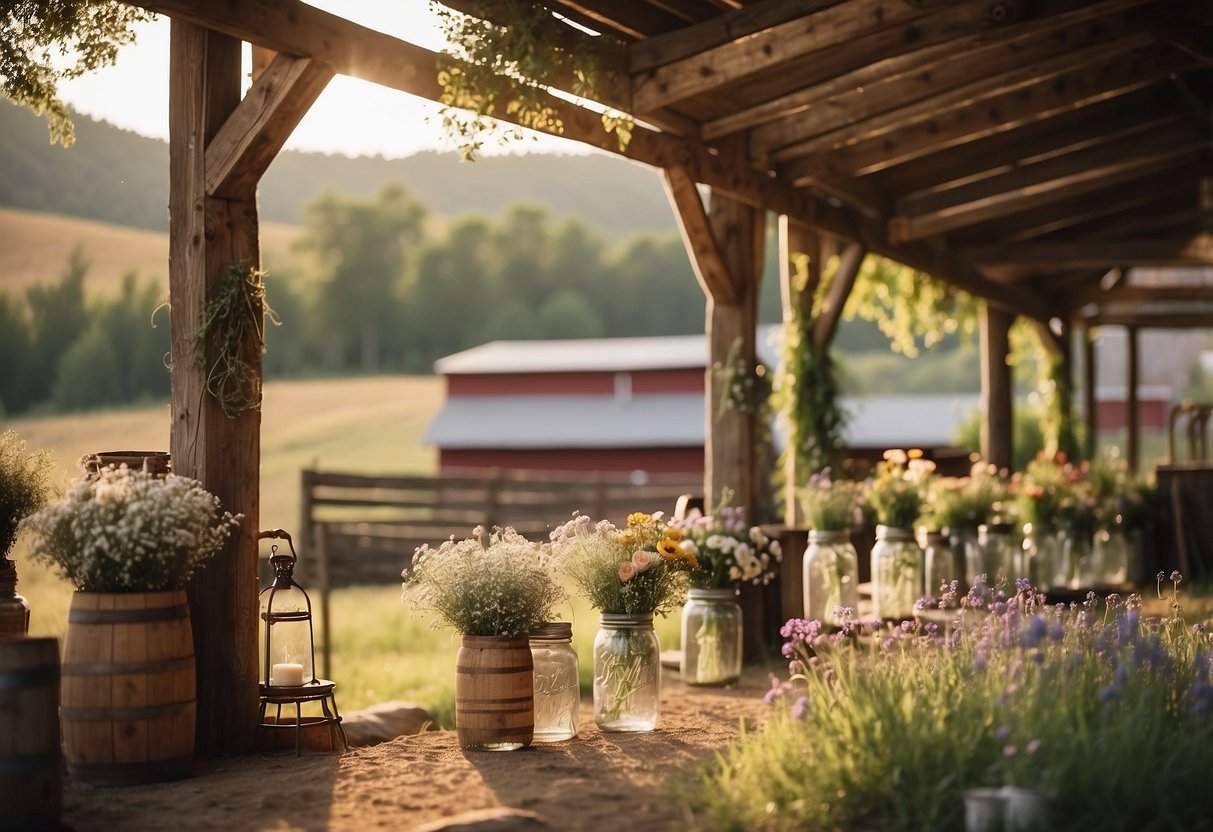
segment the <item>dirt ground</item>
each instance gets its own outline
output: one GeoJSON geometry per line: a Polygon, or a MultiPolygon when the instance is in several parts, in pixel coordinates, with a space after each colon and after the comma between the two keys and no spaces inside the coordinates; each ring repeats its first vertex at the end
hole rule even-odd
{"type": "Polygon", "coordinates": [[[738,735],[741,724],[754,728],[768,712],[761,695],[769,688],[768,668],[749,669],[738,686],[722,690],[684,686],[676,671],[663,670],[661,717],[656,732],[639,734],[604,734],[595,727],[588,702],[583,702],[579,735],[572,740],[511,752],[463,752],[453,731],[436,731],[351,750],[341,755],[306,752],[299,759],[290,753],[198,762],[192,778],[170,783],[132,787],[96,788],[67,782],[64,797],[64,824],[76,832],[123,832],[127,830],[215,830],[241,832],[256,830],[474,829],[499,831],[532,829],[657,831],[689,828],[693,822],[670,789],[738,735]],[[524,814],[486,821],[474,811],[504,808],[524,814]],[[447,826],[443,819],[471,821],[471,826],[447,826]]]}

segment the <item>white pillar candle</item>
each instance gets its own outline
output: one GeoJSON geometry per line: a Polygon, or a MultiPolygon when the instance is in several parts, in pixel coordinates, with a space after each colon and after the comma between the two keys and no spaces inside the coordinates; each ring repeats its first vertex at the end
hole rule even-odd
{"type": "Polygon", "coordinates": [[[297,687],[303,685],[303,665],[298,663],[279,663],[272,666],[270,681],[270,686],[287,687],[297,687]]]}

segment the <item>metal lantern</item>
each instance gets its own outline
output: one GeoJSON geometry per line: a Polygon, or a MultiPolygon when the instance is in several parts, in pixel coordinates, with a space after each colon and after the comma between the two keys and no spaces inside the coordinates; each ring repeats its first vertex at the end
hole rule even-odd
{"type": "Polygon", "coordinates": [[[318,728],[326,738],[325,750],[345,750],[347,743],[334,697],[335,683],[316,677],[311,603],[308,595],[294,579],[294,568],[298,559],[290,535],[281,529],[260,532],[259,539],[286,539],[290,553],[280,553],[277,543],[272,546],[270,561],[274,574],[273,583],[260,593],[261,618],[264,623],[263,663],[260,686],[259,741],[263,731],[269,730],[272,738],[270,749],[279,749],[279,729],[293,730],[296,755],[301,751],[305,729],[311,734],[318,728]],[[303,706],[307,703],[319,703],[322,716],[303,716],[303,706]],[[284,720],[282,714],[283,706],[288,707],[288,718],[284,720]],[[271,706],[275,708],[274,716],[266,714],[271,706]],[[294,706],[294,718],[290,718],[289,709],[294,706]]]}
{"type": "Polygon", "coordinates": [[[295,688],[316,682],[311,605],[308,595],[294,579],[293,573],[297,558],[290,535],[280,529],[260,533],[259,538],[285,538],[290,549],[290,554],[280,553],[277,544],[272,546],[270,561],[274,574],[273,583],[261,592],[261,618],[264,623],[263,666],[260,680],[263,688],[295,688]]]}

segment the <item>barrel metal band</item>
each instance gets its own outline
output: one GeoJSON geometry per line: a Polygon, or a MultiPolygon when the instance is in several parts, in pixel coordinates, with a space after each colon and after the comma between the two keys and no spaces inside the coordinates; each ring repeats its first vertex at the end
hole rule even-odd
{"type": "Polygon", "coordinates": [[[110,624],[139,623],[189,618],[189,608],[187,604],[183,604],[156,608],[121,610],[97,610],[73,609],[69,611],[69,622],[81,624],[110,624]]]}
{"type": "Polygon", "coordinates": [[[64,664],[62,670],[64,676],[93,676],[126,675],[162,672],[173,672],[192,669],[195,665],[195,658],[191,655],[172,659],[167,659],[139,662],[79,663],[64,664]]]}
{"type": "Polygon", "coordinates": [[[0,674],[0,690],[5,692],[27,688],[42,687],[59,683],[59,670],[57,666],[51,666],[19,671],[10,671],[0,674]]]}
{"type": "Polygon", "coordinates": [[[459,705],[461,710],[467,709],[472,712],[487,710],[495,711],[500,710],[500,706],[504,705],[521,704],[535,701],[533,695],[529,696],[504,698],[495,698],[490,702],[480,699],[457,699],[457,705],[459,705]]]}
{"type": "Polygon", "coordinates": [[[455,672],[470,675],[501,675],[519,673],[529,673],[533,672],[532,666],[520,666],[488,668],[472,667],[457,665],[455,672]]]}
{"type": "Polygon", "coordinates": [[[91,708],[67,706],[60,708],[64,719],[83,721],[137,721],[194,714],[197,701],[192,699],[185,702],[139,707],[95,707],[91,708]]]}
{"type": "Polygon", "coordinates": [[[51,769],[57,772],[61,763],[61,755],[56,751],[55,753],[49,753],[0,757],[0,774],[7,775],[17,775],[47,769],[51,769]]]}

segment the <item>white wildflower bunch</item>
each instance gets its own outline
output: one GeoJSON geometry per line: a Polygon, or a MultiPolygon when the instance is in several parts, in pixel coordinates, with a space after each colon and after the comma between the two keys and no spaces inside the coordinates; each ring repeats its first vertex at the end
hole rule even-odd
{"type": "Polygon", "coordinates": [[[33,533],[32,555],[37,560],[60,569],[78,590],[94,592],[149,592],[182,589],[199,565],[219,549],[242,518],[221,510],[219,500],[193,479],[172,475],[161,477],[122,466],[102,469],[98,474],[75,481],[64,498],[23,519],[21,529],[33,533]]]}
{"type": "Polygon", "coordinates": [[[699,565],[690,573],[691,587],[713,589],[728,588],[742,581],[763,585],[774,579],[782,558],[781,542],[766,535],[760,527],[747,525],[744,509],[725,505],[713,515],[705,515],[697,509],[675,524],[685,535],[683,546],[695,552],[699,565]]]}
{"type": "Polygon", "coordinates": [[[490,534],[478,525],[470,538],[459,541],[451,539],[434,548],[424,545],[416,549],[410,569],[405,569],[402,599],[416,609],[432,611],[437,617],[436,623],[444,623],[464,635],[512,637],[524,636],[552,618],[553,608],[566,596],[555,579],[547,554],[541,545],[526,539],[511,528],[494,528],[490,534]]]}

